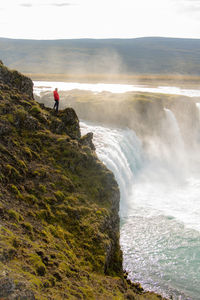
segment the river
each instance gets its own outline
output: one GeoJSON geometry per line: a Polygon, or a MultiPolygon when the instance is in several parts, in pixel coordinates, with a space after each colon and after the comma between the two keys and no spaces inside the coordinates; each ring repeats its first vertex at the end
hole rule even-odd
{"type": "Polygon", "coordinates": [[[179,87],[163,86],[153,87],[142,85],[119,84],[112,84],[96,83],[92,84],[86,83],[62,82],[38,81],[34,81],[34,93],[39,96],[41,92],[46,92],[53,91],[57,86],[58,90],[65,91],[76,89],[87,91],[91,91],[95,93],[98,93],[106,91],[108,92],[115,93],[135,92],[135,91],[155,93],[182,95],[192,97],[200,97],[200,89],[184,89],[179,87]]]}

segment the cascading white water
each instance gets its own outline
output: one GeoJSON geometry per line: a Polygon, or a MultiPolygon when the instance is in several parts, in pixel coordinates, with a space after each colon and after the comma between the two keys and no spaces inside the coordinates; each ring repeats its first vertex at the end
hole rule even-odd
{"type": "Polygon", "coordinates": [[[199,120],[200,118],[200,103],[196,103],[196,106],[198,110],[199,114],[199,120]]]}
{"type": "Polygon", "coordinates": [[[183,149],[184,149],[184,143],[181,135],[179,126],[174,114],[173,113],[170,109],[164,108],[165,114],[166,112],[167,122],[167,131],[169,135],[170,133],[170,141],[172,146],[178,147],[178,150],[183,149]]]}
{"type": "Polygon", "coordinates": [[[182,169],[183,173],[186,170],[187,166],[187,162],[184,142],[182,137],[178,123],[174,114],[170,109],[164,108],[165,113],[166,117],[165,124],[166,129],[165,131],[165,135],[164,140],[165,138],[165,144],[167,143],[167,147],[165,146],[165,151],[166,149],[170,160],[176,163],[177,167],[182,169]]]}
{"type": "Polygon", "coordinates": [[[128,200],[130,196],[132,184],[136,175],[142,164],[143,157],[142,150],[141,142],[133,131],[129,129],[125,130],[119,129],[110,129],[105,127],[94,125],[87,123],[81,122],[80,125],[82,134],[92,131],[94,135],[93,141],[96,147],[96,151],[99,158],[114,174],[118,183],[120,190],[121,197],[120,206],[120,212],[121,216],[127,215],[128,207],[128,200]]]}
{"type": "MultiPolygon", "coordinates": [[[[94,142],[98,156],[114,173],[120,187],[121,197],[120,213],[121,217],[121,243],[124,259],[124,267],[129,273],[130,278],[135,281],[141,282],[145,289],[152,290],[162,294],[167,297],[173,296],[173,299],[199,299],[200,291],[200,256],[199,252],[200,242],[200,173],[185,175],[180,167],[174,168],[177,162],[172,149],[167,143],[163,147],[168,147],[165,151],[159,146],[156,140],[151,140],[148,147],[143,150],[141,142],[133,131],[129,129],[113,129],[81,122],[81,129],[83,134],[90,131],[94,133],[94,142]],[[163,156],[167,152],[172,153],[169,161],[169,155],[163,156]]],[[[169,129],[176,127],[175,132],[176,136],[175,141],[180,153],[183,146],[180,133],[176,119],[170,112],[166,110],[166,124],[169,129]]],[[[180,159],[185,160],[192,153],[188,153],[180,159]]]]}

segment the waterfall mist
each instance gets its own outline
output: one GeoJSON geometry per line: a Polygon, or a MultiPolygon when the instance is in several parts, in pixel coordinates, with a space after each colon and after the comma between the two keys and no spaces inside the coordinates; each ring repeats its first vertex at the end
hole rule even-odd
{"type": "Polygon", "coordinates": [[[132,129],[107,128],[89,123],[81,122],[82,134],[92,130],[94,134],[94,141],[99,158],[113,171],[120,187],[121,197],[120,213],[121,221],[121,245],[124,257],[124,268],[129,272],[129,276],[132,280],[141,282],[145,289],[156,291],[167,297],[173,296],[173,299],[197,299],[200,292],[198,284],[200,277],[198,270],[200,271],[199,253],[200,241],[200,203],[199,199],[200,193],[200,161],[196,149],[200,147],[198,136],[190,148],[186,144],[175,115],[170,109],[165,108],[159,136],[139,138],[132,129]]]}

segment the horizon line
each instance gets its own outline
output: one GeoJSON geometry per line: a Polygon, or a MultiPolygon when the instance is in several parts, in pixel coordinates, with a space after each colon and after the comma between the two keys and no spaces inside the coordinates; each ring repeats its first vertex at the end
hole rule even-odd
{"type": "Polygon", "coordinates": [[[74,40],[126,40],[143,39],[174,39],[191,40],[200,40],[200,38],[196,38],[178,37],[174,37],[156,36],[145,36],[129,38],[117,38],[113,37],[107,38],[70,38],[59,38],[45,39],[27,38],[20,38],[2,37],[0,35],[0,39],[11,40],[15,40],[32,41],[57,41],[74,40]]]}

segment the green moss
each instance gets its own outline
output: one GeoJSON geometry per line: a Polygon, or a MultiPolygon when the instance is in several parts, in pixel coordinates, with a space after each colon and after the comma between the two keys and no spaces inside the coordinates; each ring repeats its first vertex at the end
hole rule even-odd
{"type": "Polygon", "coordinates": [[[38,187],[39,191],[40,191],[44,193],[48,190],[47,189],[45,185],[41,184],[40,183],[38,187]]]}
{"type": "Polygon", "coordinates": [[[57,200],[62,200],[60,201],[64,200],[65,196],[63,192],[58,190],[59,191],[54,192],[54,194],[57,200]]]}
{"type": "Polygon", "coordinates": [[[16,195],[18,199],[23,199],[23,197],[21,193],[18,189],[17,186],[13,185],[15,184],[10,184],[12,185],[9,185],[9,189],[12,193],[16,195]]]}
{"type": "Polygon", "coordinates": [[[7,120],[11,123],[13,124],[14,122],[14,118],[13,114],[7,114],[7,120]]]}
{"type": "Polygon", "coordinates": [[[31,194],[27,194],[24,196],[24,200],[28,203],[34,205],[32,204],[37,204],[38,202],[38,200],[35,195],[31,194]]]}
{"type": "Polygon", "coordinates": [[[23,109],[25,108],[20,107],[16,110],[15,114],[15,118],[17,121],[18,122],[21,124],[24,122],[27,117],[27,112],[23,109]]]}
{"type": "Polygon", "coordinates": [[[33,226],[28,222],[24,222],[20,224],[24,227],[22,228],[24,228],[30,233],[32,234],[33,232],[33,226]]]}
{"type": "Polygon", "coordinates": [[[20,167],[25,171],[27,171],[27,167],[25,162],[22,160],[18,160],[17,162],[19,166],[20,167]]]}
{"type": "Polygon", "coordinates": [[[3,181],[5,178],[6,177],[2,174],[0,174],[0,182],[4,182],[3,181]]]}
{"type": "Polygon", "coordinates": [[[64,240],[65,239],[64,236],[64,231],[59,225],[57,226],[50,225],[49,224],[48,229],[53,236],[57,238],[60,238],[64,240]]]}
{"type": "Polygon", "coordinates": [[[8,213],[9,217],[14,219],[18,222],[21,221],[25,220],[24,219],[19,213],[12,209],[11,209],[7,211],[9,212],[8,213]]]}
{"type": "Polygon", "coordinates": [[[37,276],[33,274],[27,273],[25,273],[25,276],[27,276],[30,283],[32,285],[36,288],[39,289],[43,286],[42,280],[37,276]]]}
{"type": "Polygon", "coordinates": [[[41,113],[41,110],[39,106],[37,105],[33,105],[30,110],[30,113],[34,115],[39,115],[37,114],[41,113]]]}
{"type": "Polygon", "coordinates": [[[21,246],[21,242],[20,241],[17,237],[13,237],[12,242],[13,247],[17,249],[21,246]]]}
{"type": "Polygon", "coordinates": [[[30,159],[32,159],[32,153],[31,149],[27,146],[26,146],[24,147],[23,147],[22,151],[24,152],[25,156],[29,158],[30,159]]]}
{"type": "Polygon", "coordinates": [[[20,101],[23,106],[29,108],[33,107],[32,106],[32,102],[31,104],[28,100],[26,101],[27,100],[21,100],[21,97],[20,98],[21,101],[20,101]]]}
{"type": "Polygon", "coordinates": [[[38,213],[37,211],[37,217],[38,219],[43,220],[49,223],[54,223],[55,219],[55,217],[51,211],[50,209],[40,209],[38,213]]]}
{"type": "Polygon", "coordinates": [[[21,176],[18,170],[11,165],[10,164],[6,164],[5,169],[5,171],[8,177],[9,177],[15,181],[19,181],[17,180],[21,179],[21,176]]]}
{"type": "Polygon", "coordinates": [[[48,172],[45,167],[42,167],[36,170],[34,170],[32,174],[36,177],[45,178],[46,177],[48,173],[46,172],[48,172]]]}
{"type": "Polygon", "coordinates": [[[27,213],[27,216],[32,218],[36,218],[36,213],[35,213],[31,210],[30,209],[27,213]]]}

